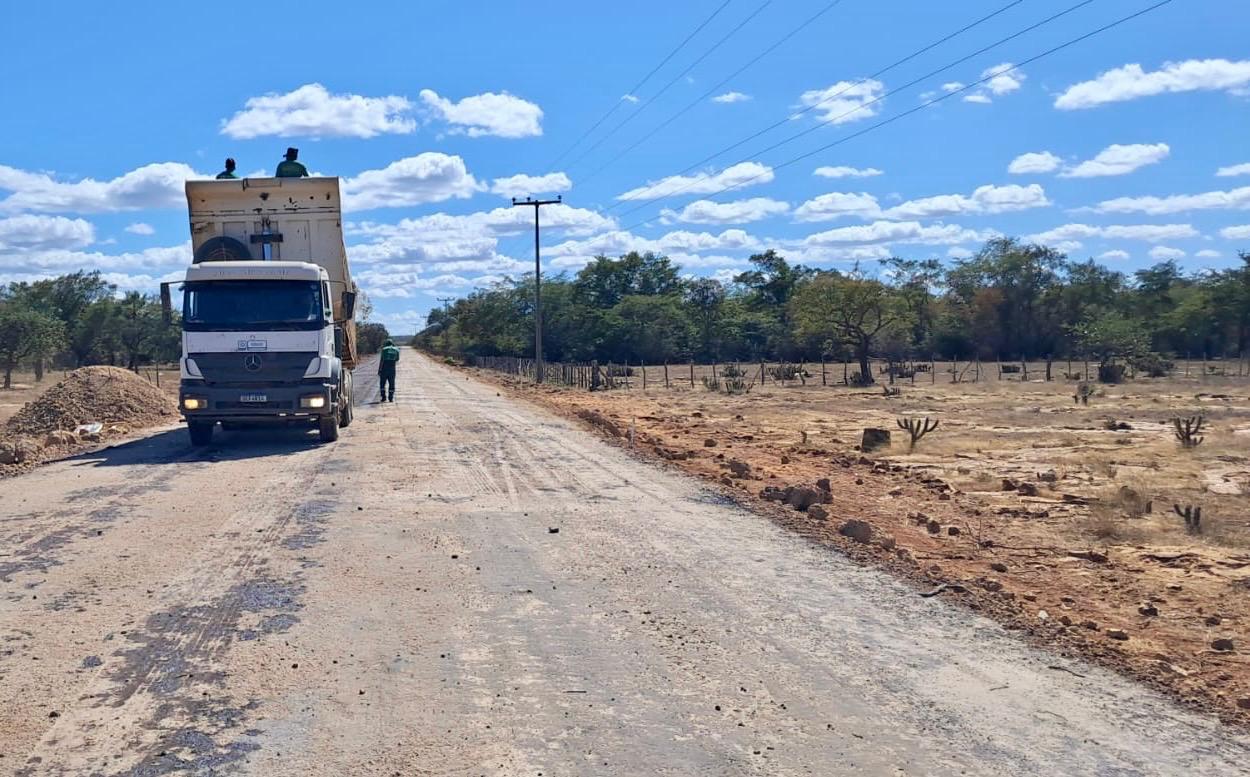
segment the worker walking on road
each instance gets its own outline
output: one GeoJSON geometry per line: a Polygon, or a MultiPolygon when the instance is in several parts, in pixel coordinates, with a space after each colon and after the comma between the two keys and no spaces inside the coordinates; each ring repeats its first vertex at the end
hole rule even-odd
{"type": "Polygon", "coordinates": [[[297,161],[298,155],[298,149],[290,146],[287,150],[283,161],[278,164],[275,175],[277,177],[308,177],[309,173],[303,164],[297,161]]]}
{"type": "Polygon", "coordinates": [[[237,177],[235,173],[236,165],[234,158],[227,158],[225,161],[225,169],[220,173],[216,175],[216,179],[220,180],[227,179],[236,179],[237,177]]]}
{"type": "Polygon", "coordinates": [[[380,353],[378,371],[381,387],[381,402],[394,402],[396,369],[400,356],[400,350],[389,337],[384,343],[380,353]]]}

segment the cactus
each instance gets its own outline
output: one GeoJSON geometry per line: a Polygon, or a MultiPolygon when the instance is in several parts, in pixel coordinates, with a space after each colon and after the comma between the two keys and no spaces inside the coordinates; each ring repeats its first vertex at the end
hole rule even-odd
{"type": "Polygon", "coordinates": [[[899,428],[907,432],[910,438],[909,445],[909,450],[913,450],[918,440],[930,432],[938,428],[939,421],[926,418],[922,419],[903,418],[897,419],[897,424],[899,428]]]}
{"type": "Polygon", "coordinates": [[[1183,518],[1185,523],[1187,532],[1194,534],[1201,533],[1201,515],[1202,509],[1200,506],[1188,505],[1182,509],[1179,504],[1174,504],[1173,510],[1179,516],[1183,518]]]}
{"type": "Polygon", "coordinates": [[[1200,445],[1205,438],[1200,436],[1205,420],[1201,414],[1196,416],[1182,419],[1178,417],[1172,419],[1176,438],[1185,448],[1191,448],[1200,445]]]}

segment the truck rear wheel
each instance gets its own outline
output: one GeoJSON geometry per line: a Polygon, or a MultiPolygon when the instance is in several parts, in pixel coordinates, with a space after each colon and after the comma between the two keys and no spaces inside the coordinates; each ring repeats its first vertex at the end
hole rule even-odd
{"type": "Polygon", "coordinates": [[[323,442],[333,442],[337,440],[339,436],[339,421],[337,413],[319,417],[318,427],[319,439],[323,442]]]}
{"type": "Polygon", "coordinates": [[[354,417],[353,404],[354,386],[351,372],[346,372],[344,377],[340,394],[340,400],[342,407],[340,415],[339,426],[344,429],[350,425],[354,417]]]}
{"type": "Polygon", "coordinates": [[[214,424],[201,422],[188,422],[188,430],[192,446],[200,447],[209,445],[212,439],[214,428],[214,424]]]}

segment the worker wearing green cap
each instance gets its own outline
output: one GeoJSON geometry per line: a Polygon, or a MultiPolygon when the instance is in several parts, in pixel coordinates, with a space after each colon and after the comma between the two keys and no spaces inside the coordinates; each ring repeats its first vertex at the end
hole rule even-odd
{"type": "Polygon", "coordinates": [[[394,343],[392,339],[387,338],[384,343],[380,353],[378,365],[378,373],[381,385],[381,402],[394,402],[396,369],[400,356],[400,350],[394,343]]]}
{"type": "Polygon", "coordinates": [[[290,146],[287,150],[283,161],[278,164],[275,175],[277,177],[308,177],[309,173],[304,165],[297,161],[298,155],[298,149],[290,146]]]}

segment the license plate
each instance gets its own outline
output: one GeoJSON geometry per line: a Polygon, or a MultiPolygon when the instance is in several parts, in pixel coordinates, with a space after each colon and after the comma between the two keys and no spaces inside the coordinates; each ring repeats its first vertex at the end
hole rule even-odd
{"type": "Polygon", "coordinates": [[[254,393],[252,394],[244,394],[240,396],[240,401],[248,403],[262,403],[267,402],[267,394],[258,394],[254,393]]]}

